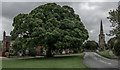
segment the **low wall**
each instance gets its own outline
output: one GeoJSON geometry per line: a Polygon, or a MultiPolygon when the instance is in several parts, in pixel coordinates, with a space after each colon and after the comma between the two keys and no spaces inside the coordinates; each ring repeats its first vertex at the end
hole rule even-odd
{"type": "Polygon", "coordinates": [[[5,52],[1,52],[0,50],[0,56],[5,56],[5,52]]]}

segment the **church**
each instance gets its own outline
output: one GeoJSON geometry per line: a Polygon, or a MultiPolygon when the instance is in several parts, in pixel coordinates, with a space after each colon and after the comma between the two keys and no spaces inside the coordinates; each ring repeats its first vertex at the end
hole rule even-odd
{"type": "Polygon", "coordinates": [[[105,49],[105,35],[103,31],[103,27],[102,20],[101,21],[100,28],[99,41],[99,49],[97,50],[102,51],[106,50],[105,49]]]}

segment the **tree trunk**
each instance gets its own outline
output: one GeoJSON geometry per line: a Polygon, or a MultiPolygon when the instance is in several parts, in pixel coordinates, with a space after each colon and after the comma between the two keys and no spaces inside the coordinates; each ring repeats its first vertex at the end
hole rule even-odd
{"type": "Polygon", "coordinates": [[[46,57],[53,57],[52,52],[52,51],[51,47],[48,47],[48,49],[46,53],[46,57]]]}

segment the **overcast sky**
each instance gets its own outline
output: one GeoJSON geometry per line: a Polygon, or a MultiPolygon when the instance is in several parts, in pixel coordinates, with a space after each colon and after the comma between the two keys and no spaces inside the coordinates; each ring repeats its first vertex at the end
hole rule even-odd
{"type": "MultiPolygon", "coordinates": [[[[110,28],[111,30],[110,26],[111,24],[106,17],[108,17],[108,14],[109,10],[112,10],[117,8],[118,3],[116,2],[56,2],[57,4],[62,6],[65,5],[71,6],[75,11],[75,13],[79,15],[82,21],[89,33],[89,40],[94,40],[98,42],[99,36],[98,37],[100,30],[99,32],[100,28],[100,22],[102,18],[103,21],[103,26],[105,35],[107,33],[109,33],[110,28]]],[[[28,13],[35,8],[43,4],[47,4],[44,2],[2,2],[2,23],[0,23],[0,40],[2,40],[2,37],[3,31],[6,31],[7,35],[10,35],[10,31],[14,28],[12,26],[13,18],[20,13],[28,13]]],[[[106,38],[106,42],[107,41],[111,38],[107,36],[106,36],[105,40],[106,38]]],[[[0,5],[0,10],[1,8],[1,7],[0,5]]],[[[0,18],[1,20],[1,16],[0,18]]],[[[1,5],[1,2],[0,4],[1,5]]]]}

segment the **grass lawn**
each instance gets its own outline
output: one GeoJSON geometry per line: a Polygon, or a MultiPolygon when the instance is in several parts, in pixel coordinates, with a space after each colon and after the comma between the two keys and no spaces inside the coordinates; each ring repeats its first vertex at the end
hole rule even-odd
{"type": "Polygon", "coordinates": [[[83,58],[84,54],[82,53],[83,54],[79,54],[65,55],[59,56],[48,58],[36,58],[22,59],[14,59],[6,60],[2,60],[2,67],[5,68],[86,68],[88,67],[84,65],[83,62],[83,58]]]}
{"type": "Polygon", "coordinates": [[[2,60],[0,60],[0,69],[2,69],[2,60]]]}
{"type": "Polygon", "coordinates": [[[107,58],[111,59],[115,59],[115,57],[109,55],[109,51],[108,50],[106,51],[98,52],[98,54],[107,58]]]}

